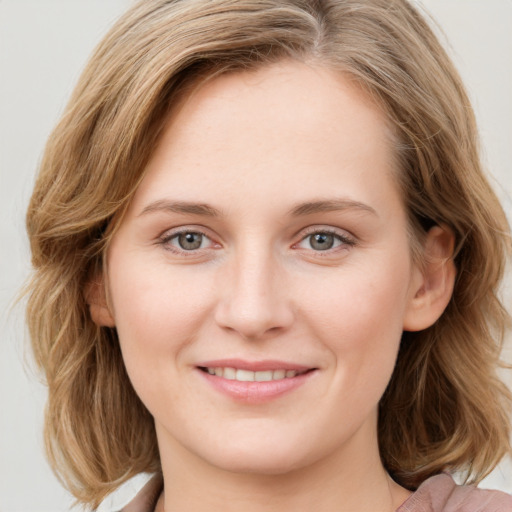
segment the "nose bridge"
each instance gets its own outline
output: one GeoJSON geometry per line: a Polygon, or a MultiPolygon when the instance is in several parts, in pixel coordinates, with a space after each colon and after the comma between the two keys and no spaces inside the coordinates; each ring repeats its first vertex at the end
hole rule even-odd
{"type": "Polygon", "coordinates": [[[269,244],[259,243],[255,240],[240,245],[234,252],[223,276],[221,300],[217,312],[217,322],[223,327],[238,332],[243,338],[257,338],[262,336],[266,333],[287,327],[292,320],[293,315],[284,284],[285,276],[279,260],[269,244]]]}

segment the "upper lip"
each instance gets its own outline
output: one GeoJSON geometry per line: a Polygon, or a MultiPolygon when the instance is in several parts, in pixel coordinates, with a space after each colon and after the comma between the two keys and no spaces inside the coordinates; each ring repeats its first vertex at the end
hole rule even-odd
{"type": "Polygon", "coordinates": [[[197,367],[204,368],[227,367],[251,371],[262,371],[285,370],[294,370],[300,372],[312,369],[312,367],[285,361],[274,360],[249,361],[238,359],[220,359],[216,360],[211,360],[202,362],[197,365],[197,367]]]}

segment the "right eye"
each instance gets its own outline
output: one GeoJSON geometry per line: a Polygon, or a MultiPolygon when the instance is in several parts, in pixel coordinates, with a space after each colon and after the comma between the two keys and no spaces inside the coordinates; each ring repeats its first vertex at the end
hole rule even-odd
{"type": "Polygon", "coordinates": [[[164,235],[161,239],[160,243],[170,250],[180,253],[197,251],[203,249],[214,246],[212,240],[203,233],[198,231],[188,230],[183,230],[181,231],[177,231],[164,235]]]}
{"type": "Polygon", "coordinates": [[[323,251],[328,250],[341,244],[339,237],[331,233],[315,233],[307,236],[305,240],[307,240],[309,246],[314,250],[319,251],[323,251]]]}
{"type": "Polygon", "coordinates": [[[176,234],[171,241],[175,241],[181,249],[186,250],[194,250],[202,248],[204,241],[206,238],[202,233],[190,232],[176,234]]]}

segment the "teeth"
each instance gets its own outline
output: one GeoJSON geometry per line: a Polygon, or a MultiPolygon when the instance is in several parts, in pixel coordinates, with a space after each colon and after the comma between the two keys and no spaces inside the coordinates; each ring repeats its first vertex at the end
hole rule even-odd
{"type": "Polygon", "coordinates": [[[285,378],[286,375],[286,371],[284,370],[274,370],[273,375],[273,379],[276,380],[285,378]]]}
{"type": "Polygon", "coordinates": [[[276,380],[280,380],[286,378],[292,378],[301,373],[295,370],[284,370],[284,369],[261,371],[252,371],[227,367],[217,367],[213,368],[209,367],[205,369],[210,375],[214,375],[218,377],[222,377],[229,380],[235,380],[245,382],[255,381],[259,382],[276,380]]]}
{"type": "Polygon", "coordinates": [[[236,372],[235,380],[242,381],[254,381],[255,379],[255,372],[245,370],[237,369],[236,372]]]}
{"type": "Polygon", "coordinates": [[[222,375],[225,379],[234,380],[236,379],[236,370],[233,368],[224,368],[223,371],[223,375],[222,375]]]}
{"type": "Polygon", "coordinates": [[[262,382],[263,381],[269,381],[273,380],[273,372],[271,371],[258,371],[254,373],[254,380],[262,382]]]}

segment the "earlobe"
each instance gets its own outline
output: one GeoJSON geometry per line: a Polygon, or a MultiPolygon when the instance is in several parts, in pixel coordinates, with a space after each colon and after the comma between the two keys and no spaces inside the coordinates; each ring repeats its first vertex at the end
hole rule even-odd
{"type": "Polygon", "coordinates": [[[89,308],[90,315],[94,323],[99,326],[110,327],[115,327],[115,321],[107,303],[104,280],[103,276],[102,275],[96,276],[87,283],[84,295],[89,308]]]}
{"type": "Polygon", "coordinates": [[[443,313],[451,298],[455,281],[456,271],[453,257],[455,238],[452,232],[447,227],[435,226],[427,234],[423,248],[423,256],[424,264],[415,268],[413,272],[411,295],[405,315],[403,329],[407,331],[417,331],[425,329],[434,324],[443,313]]]}

